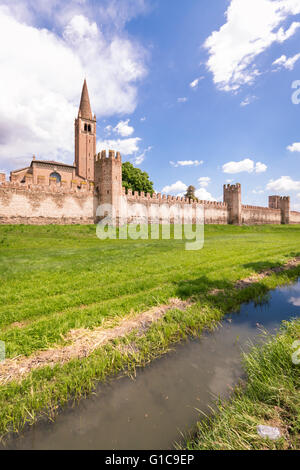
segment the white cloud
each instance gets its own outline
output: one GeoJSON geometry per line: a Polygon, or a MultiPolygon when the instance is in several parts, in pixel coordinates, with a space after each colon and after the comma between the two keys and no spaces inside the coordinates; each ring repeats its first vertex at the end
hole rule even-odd
{"type": "Polygon", "coordinates": [[[136,156],[132,161],[135,165],[139,165],[143,163],[146,157],[146,154],[152,150],[152,146],[150,146],[144,150],[141,154],[136,156]]]}
{"type": "Polygon", "coordinates": [[[149,7],[148,0],[101,0],[101,4],[90,0],[66,0],[62,1],[58,0],[1,0],[1,4],[7,6],[9,10],[18,21],[34,24],[36,26],[40,26],[49,21],[49,16],[58,28],[60,26],[64,27],[67,22],[76,15],[82,14],[90,19],[95,21],[104,26],[108,26],[114,35],[114,33],[123,29],[126,23],[140,14],[143,14],[149,11],[149,7]]]}
{"type": "Polygon", "coordinates": [[[203,188],[207,187],[211,181],[211,178],[209,177],[200,177],[198,180],[200,187],[203,188]]]}
{"type": "Polygon", "coordinates": [[[193,81],[190,83],[190,87],[193,89],[197,89],[200,81],[204,79],[204,76],[200,76],[202,77],[197,78],[193,81]]]}
{"type": "MultiPolygon", "coordinates": [[[[178,181],[172,185],[166,186],[162,189],[162,193],[164,193],[172,195],[179,197],[183,197],[186,193],[188,186],[184,183],[182,181],[178,181]]],[[[195,196],[200,200],[213,201],[217,200],[203,187],[195,190],[195,196]]]]}
{"type": "Polygon", "coordinates": [[[177,99],[177,102],[180,103],[184,103],[188,101],[188,98],[186,97],[181,97],[177,99]]]}
{"type": "Polygon", "coordinates": [[[182,193],[187,191],[188,186],[181,181],[177,181],[177,182],[171,185],[169,185],[165,186],[162,190],[162,193],[164,193],[172,195],[176,195],[176,196],[182,193]]]}
{"type": "Polygon", "coordinates": [[[196,190],[195,192],[195,196],[200,200],[212,201],[216,201],[216,200],[206,189],[202,187],[202,188],[196,190]]]}
{"type": "Polygon", "coordinates": [[[278,179],[274,181],[275,180],[271,180],[267,185],[267,190],[273,190],[281,192],[285,192],[289,191],[300,190],[300,181],[295,181],[289,176],[283,176],[278,179]]]}
{"type": "Polygon", "coordinates": [[[298,297],[292,297],[289,299],[289,303],[290,303],[296,307],[300,307],[300,297],[296,298],[298,297]]]}
{"type": "MultiPolygon", "coordinates": [[[[98,116],[108,116],[118,113],[131,113],[135,109],[137,102],[137,82],[145,76],[145,53],[138,44],[124,37],[121,32],[110,37],[101,31],[95,21],[91,21],[81,13],[70,17],[60,36],[46,29],[41,29],[25,23],[32,19],[29,12],[28,17],[20,2],[11,2],[10,7],[14,7],[15,18],[7,7],[0,6],[0,57],[2,97],[0,101],[0,165],[10,169],[27,164],[33,153],[42,158],[56,159],[73,162],[74,156],[74,119],[77,115],[83,81],[86,76],[93,110],[98,116]],[[17,9],[22,22],[17,20],[17,9]]],[[[45,5],[45,12],[51,7],[59,9],[59,2],[52,0],[47,7],[47,2],[36,2],[45,5]]],[[[78,8],[82,8],[78,2],[67,2],[78,8]]],[[[28,1],[23,6],[35,5],[28,1]]],[[[87,1],[86,6],[91,3],[87,1]]]]}
{"type": "Polygon", "coordinates": [[[300,13],[300,2],[296,0],[232,0],[226,12],[226,22],[218,31],[214,31],[206,40],[204,46],[208,50],[209,56],[207,63],[207,68],[213,75],[214,83],[221,89],[225,91],[238,90],[242,85],[251,84],[260,73],[255,63],[256,58],[274,43],[282,43],[294,35],[300,26],[300,22],[293,22],[288,24],[284,30],[285,24],[289,17],[300,13]]]}
{"type": "Polygon", "coordinates": [[[170,161],[171,166],[176,167],[196,166],[198,166],[203,165],[204,161],[192,160],[185,160],[183,161],[178,161],[176,162],[170,161]]]}
{"type": "Polygon", "coordinates": [[[244,160],[236,162],[237,161],[232,161],[227,163],[223,165],[223,172],[226,173],[231,174],[235,174],[243,172],[253,173],[253,172],[257,173],[261,173],[266,171],[268,167],[264,164],[260,162],[255,163],[253,160],[249,159],[244,159],[244,160]]]}
{"type": "Polygon", "coordinates": [[[132,155],[136,153],[139,152],[139,143],[142,139],[138,137],[133,138],[123,139],[110,139],[99,141],[97,143],[97,152],[104,150],[110,150],[108,149],[119,151],[123,156],[132,155]]]}
{"type": "Polygon", "coordinates": [[[277,66],[279,69],[283,67],[289,70],[293,70],[296,63],[300,58],[300,52],[292,57],[288,58],[287,57],[286,55],[282,55],[281,57],[274,61],[272,65],[277,66]]]}
{"type": "Polygon", "coordinates": [[[146,117],[142,117],[140,120],[141,122],[145,122],[146,121],[146,117]]]}
{"type": "Polygon", "coordinates": [[[267,165],[264,164],[260,162],[257,162],[255,166],[255,172],[257,173],[261,173],[266,172],[267,168],[268,168],[267,165]]]}
{"type": "Polygon", "coordinates": [[[131,126],[129,126],[129,121],[130,121],[129,119],[125,121],[120,121],[114,129],[115,133],[116,132],[123,137],[127,137],[133,134],[134,132],[134,128],[131,126]]]}
{"type": "Polygon", "coordinates": [[[293,143],[294,144],[288,146],[287,149],[291,152],[300,152],[300,142],[297,142],[293,143]]]}

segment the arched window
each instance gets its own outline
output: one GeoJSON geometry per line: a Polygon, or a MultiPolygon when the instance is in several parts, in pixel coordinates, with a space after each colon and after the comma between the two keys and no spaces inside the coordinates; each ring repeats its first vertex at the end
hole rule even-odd
{"type": "Polygon", "coordinates": [[[88,126],[85,122],[84,127],[84,131],[87,132],[88,128],[88,126]]]}
{"type": "Polygon", "coordinates": [[[88,128],[88,132],[91,132],[91,125],[89,123],[88,128]]]}
{"type": "Polygon", "coordinates": [[[56,178],[56,183],[60,183],[61,181],[61,175],[59,173],[55,172],[54,172],[50,174],[50,178],[56,178]]]}

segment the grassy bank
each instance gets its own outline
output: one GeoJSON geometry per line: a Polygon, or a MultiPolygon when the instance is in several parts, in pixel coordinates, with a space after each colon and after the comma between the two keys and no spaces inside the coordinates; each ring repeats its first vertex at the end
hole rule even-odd
{"type": "Polygon", "coordinates": [[[216,411],[211,418],[205,418],[198,425],[198,431],[196,437],[187,443],[187,449],[200,450],[264,450],[289,449],[300,450],[300,365],[293,364],[292,355],[295,351],[292,347],[294,341],[300,338],[300,319],[292,322],[284,322],[281,332],[264,346],[254,347],[250,353],[244,356],[244,365],[248,378],[247,385],[236,390],[234,396],[230,401],[219,404],[216,411]],[[257,433],[257,428],[260,424],[279,427],[283,436],[277,441],[262,439],[257,433]]]}
{"type": "Polygon", "coordinates": [[[281,265],[299,253],[300,226],[233,227],[227,226],[206,226],[204,249],[197,252],[184,251],[184,241],[172,240],[115,240],[101,241],[96,238],[95,227],[19,227],[0,227],[0,340],[5,341],[7,357],[32,354],[36,351],[65,343],[64,337],[71,329],[97,327],[105,320],[122,318],[133,312],[142,312],[156,305],[167,303],[170,297],[193,298],[195,304],[185,311],[172,310],[142,336],[133,333],[127,338],[117,340],[101,348],[83,360],[73,360],[66,364],[35,370],[20,383],[10,383],[0,387],[0,435],[19,430],[27,423],[32,423],[42,415],[53,417],[61,405],[72,399],[77,399],[94,389],[95,380],[101,380],[122,370],[134,373],[134,368],[145,364],[168,349],[170,345],[190,334],[200,334],[204,327],[212,327],[227,313],[238,307],[243,302],[264,295],[270,289],[295,279],[300,273],[300,268],[268,277],[240,292],[234,288],[235,282],[267,268],[281,265]],[[217,295],[210,295],[211,289],[225,289],[217,295]],[[134,348],[126,347],[133,342],[134,348]]]}

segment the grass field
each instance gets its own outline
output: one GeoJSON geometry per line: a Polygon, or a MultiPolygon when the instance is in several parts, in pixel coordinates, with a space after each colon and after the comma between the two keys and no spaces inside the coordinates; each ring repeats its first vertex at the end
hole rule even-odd
{"type": "Polygon", "coordinates": [[[286,450],[300,450],[300,366],[292,362],[293,342],[300,338],[300,320],[289,322],[284,322],[281,332],[275,337],[271,338],[267,344],[262,347],[254,347],[251,353],[244,355],[244,363],[248,378],[246,389],[237,388],[234,397],[230,401],[219,404],[216,412],[211,418],[202,420],[198,425],[198,432],[196,437],[186,445],[189,450],[286,450]],[[277,441],[262,439],[257,432],[257,426],[261,424],[278,427],[281,431],[282,437],[277,441]]]}
{"type": "Polygon", "coordinates": [[[300,268],[269,277],[242,291],[234,290],[234,282],[264,269],[283,264],[289,259],[300,255],[300,226],[267,226],[253,227],[209,226],[205,227],[205,247],[199,251],[185,251],[185,241],[171,240],[97,240],[95,226],[0,226],[0,340],[5,341],[7,358],[24,355],[65,343],[64,337],[71,329],[91,328],[101,325],[104,320],[124,317],[133,312],[142,312],[156,305],[167,303],[171,297],[193,298],[196,303],[185,312],[173,310],[141,337],[130,336],[101,348],[84,360],[73,360],[63,366],[47,367],[33,372],[20,383],[10,383],[0,387],[0,435],[21,429],[26,423],[35,421],[41,412],[54,416],[59,406],[73,397],[78,398],[93,389],[95,380],[103,380],[107,375],[140,366],[168,349],[169,345],[189,334],[199,334],[204,327],[211,327],[227,313],[243,302],[263,294],[269,289],[299,276],[300,268]],[[117,344],[132,340],[139,346],[135,355],[120,354],[117,344]],[[215,288],[227,291],[213,297],[208,293],[215,288]]]}

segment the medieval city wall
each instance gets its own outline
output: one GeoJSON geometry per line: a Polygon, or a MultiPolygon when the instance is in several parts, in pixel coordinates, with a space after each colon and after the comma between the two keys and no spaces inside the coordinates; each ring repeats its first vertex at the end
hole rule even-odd
{"type": "Polygon", "coordinates": [[[282,218],[281,209],[274,209],[263,207],[246,205],[242,205],[242,224],[249,225],[273,224],[281,224],[282,218]]]}
{"type": "Polygon", "coordinates": [[[77,224],[92,224],[101,219],[96,212],[99,205],[104,204],[114,207],[117,218],[122,223],[131,222],[142,223],[167,223],[196,222],[196,213],[205,224],[241,224],[250,225],[273,224],[300,224],[300,212],[290,211],[290,197],[270,196],[269,207],[250,206],[241,204],[241,188],[240,184],[224,186],[224,196],[225,202],[195,201],[182,197],[177,197],[158,194],[148,194],[129,191],[126,193],[122,185],[121,160],[119,154],[115,157],[111,151],[109,159],[103,154],[102,159],[96,161],[96,186],[91,182],[75,179],[68,183],[64,181],[58,184],[55,178],[50,178],[48,185],[35,185],[28,177],[25,183],[9,182],[5,180],[5,175],[0,174],[0,224],[26,224],[39,225],[56,224],[60,225],[77,224]],[[124,217],[121,200],[126,202],[126,206],[129,213],[124,217]]]}
{"type": "MultiPolygon", "coordinates": [[[[177,208],[181,208],[183,216],[185,209],[187,212],[187,205],[191,206],[194,208],[199,207],[203,207],[204,213],[204,224],[228,224],[228,211],[227,204],[221,202],[199,201],[198,203],[194,203],[193,201],[183,197],[176,197],[157,194],[149,194],[134,192],[128,189],[128,194],[125,193],[125,189],[123,187],[123,196],[126,196],[127,203],[128,203],[130,212],[135,212],[130,209],[131,208],[137,209],[136,219],[140,216],[136,205],[141,205],[145,207],[150,221],[152,214],[151,209],[156,206],[159,211],[161,224],[170,220],[168,217],[170,208],[171,210],[171,222],[177,208]],[[172,215],[172,208],[174,208],[174,212],[172,215]]],[[[134,221],[135,216],[131,216],[130,219],[134,221]]]]}
{"type": "Polygon", "coordinates": [[[290,213],[290,224],[300,224],[300,212],[292,211],[290,213]]]}
{"type": "Polygon", "coordinates": [[[42,225],[55,224],[59,225],[78,224],[94,224],[94,219],[95,207],[97,204],[97,199],[94,195],[94,189],[83,185],[82,189],[74,188],[65,188],[56,184],[49,186],[44,186],[17,184],[7,182],[0,184],[0,224],[23,224],[42,225]]]}

